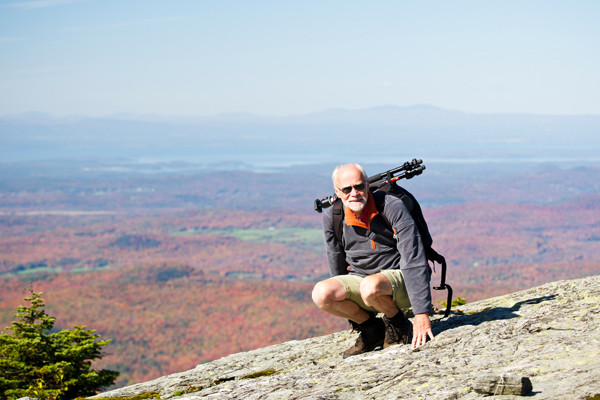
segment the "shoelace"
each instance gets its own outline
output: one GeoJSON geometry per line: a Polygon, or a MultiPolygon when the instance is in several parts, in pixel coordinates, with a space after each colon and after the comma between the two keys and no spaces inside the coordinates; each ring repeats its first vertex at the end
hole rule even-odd
{"type": "Polygon", "coordinates": [[[393,338],[393,339],[395,342],[399,342],[401,338],[400,337],[398,333],[398,330],[390,323],[388,324],[386,324],[386,336],[393,338]]]}

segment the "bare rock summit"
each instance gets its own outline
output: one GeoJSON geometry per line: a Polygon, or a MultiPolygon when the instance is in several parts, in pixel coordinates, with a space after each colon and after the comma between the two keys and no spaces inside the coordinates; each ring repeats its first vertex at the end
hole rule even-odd
{"type": "Polygon", "coordinates": [[[142,394],[162,399],[195,400],[200,399],[447,399],[512,398],[555,399],[600,399],[600,275],[581,279],[555,282],[534,288],[461,306],[447,318],[434,317],[435,339],[419,349],[411,350],[409,345],[396,345],[383,350],[343,359],[341,353],[354,342],[357,334],[346,331],[309,339],[292,341],[225,357],[196,367],[191,370],[99,394],[93,398],[112,397],[130,398],[142,394]]]}

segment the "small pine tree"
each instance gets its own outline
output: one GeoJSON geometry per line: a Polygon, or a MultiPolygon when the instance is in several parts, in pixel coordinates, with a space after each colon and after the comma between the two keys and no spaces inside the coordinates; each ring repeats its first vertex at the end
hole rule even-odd
{"type": "Polygon", "coordinates": [[[48,316],[44,310],[45,304],[41,293],[36,293],[30,286],[29,291],[31,296],[24,299],[32,305],[18,307],[15,315],[17,319],[0,334],[0,400],[16,399],[22,397],[34,397],[45,400],[67,400],[82,396],[92,395],[102,388],[113,384],[120,373],[108,370],[96,371],[90,368],[93,360],[102,358],[101,348],[108,344],[111,340],[95,340],[101,337],[92,330],[87,330],[85,326],[76,326],[71,330],[64,329],[57,332],[52,332],[56,318],[48,316]]]}

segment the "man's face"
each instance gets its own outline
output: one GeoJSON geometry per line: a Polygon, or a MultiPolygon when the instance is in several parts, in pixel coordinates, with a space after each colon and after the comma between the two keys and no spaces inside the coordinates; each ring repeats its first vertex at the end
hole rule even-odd
{"type": "Polygon", "coordinates": [[[359,169],[352,165],[344,166],[339,169],[335,185],[335,194],[342,200],[343,204],[356,214],[360,215],[366,206],[368,193],[368,183],[359,169]]]}

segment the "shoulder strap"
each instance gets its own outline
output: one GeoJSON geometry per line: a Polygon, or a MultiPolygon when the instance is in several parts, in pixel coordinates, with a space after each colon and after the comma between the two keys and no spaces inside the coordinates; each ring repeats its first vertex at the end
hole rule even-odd
{"type": "MultiPolygon", "coordinates": [[[[333,204],[332,214],[334,234],[340,244],[342,243],[343,235],[344,208],[341,199],[337,199],[333,204]]],[[[372,240],[379,243],[392,247],[396,245],[395,239],[375,232],[372,229],[368,231],[368,237],[372,240]]],[[[394,234],[386,220],[386,227],[376,221],[380,218],[377,218],[371,221],[371,228],[375,227],[378,232],[390,231],[391,235],[394,234]]],[[[378,211],[383,209],[383,199],[385,195],[383,192],[377,192],[373,194],[378,211]]],[[[384,219],[381,215],[380,219],[384,219]]]]}
{"type": "Polygon", "coordinates": [[[397,244],[394,235],[393,228],[389,222],[382,214],[385,203],[385,193],[381,191],[372,192],[376,207],[379,213],[376,217],[371,220],[371,228],[368,232],[369,238],[374,241],[391,247],[396,247],[397,244]]]}
{"type": "Polygon", "coordinates": [[[334,233],[339,243],[342,243],[343,231],[344,210],[343,205],[341,199],[338,198],[334,201],[332,210],[333,226],[334,233]]]}

